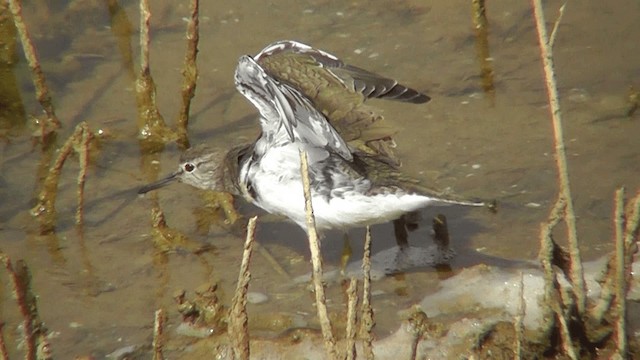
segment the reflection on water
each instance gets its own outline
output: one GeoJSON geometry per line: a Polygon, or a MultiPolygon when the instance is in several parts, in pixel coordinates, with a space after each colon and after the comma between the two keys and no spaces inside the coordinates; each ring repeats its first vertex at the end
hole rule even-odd
{"type": "MultiPolygon", "coordinates": [[[[396,138],[405,171],[436,186],[483,198],[498,198],[501,204],[498,214],[457,208],[426,209],[422,227],[409,235],[412,245],[430,244],[429,220],[440,211],[447,216],[453,244],[460,254],[451,263],[454,272],[479,262],[508,267],[536,257],[538,224],[545,219],[556,190],[551,133],[537,45],[528,3],[492,3],[488,11],[490,60],[494,73],[495,103],[484,95],[468,1],[442,1],[427,5],[407,0],[389,5],[379,0],[365,4],[324,1],[285,1],[266,7],[259,1],[225,1],[202,5],[198,89],[192,108],[191,143],[210,142],[225,146],[252,139],[257,131],[252,107],[234,90],[232,76],[238,56],[253,53],[275,40],[289,38],[303,41],[341,56],[345,61],[397,79],[430,95],[434,100],[422,106],[375,102],[398,131],[396,138]]],[[[18,88],[23,106],[11,114],[20,121],[0,122],[0,245],[13,259],[25,259],[32,269],[42,317],[56,334],[54,353],[58,358],[91,353],[101,355],[127,345],[147,342],[155,308],[174,309],[172,295],[177,288],[192,291],[204,282],[217,283],[222,303],[229,303],[242,250],[242,231],[218,225],[203,232],[196,220],[204,205],[198,192],[183,185],[159,191],[158,198],[169,225],[209,250],[196,254],[183,249],[156,255],[150,236],[150,199],[135,197],[134,190],[144,182],[135,127],[136,110],[128,47],[137,55],[138,4],[109,2],[109,6],[84,1],[65,8],[26,8],[24,14],[38,48],[64,130],[60,138],[66,138],[81,120],[110,134],[88,176],[85,227],[80,235],[74,228],[76,165],[71,160],[62,172],[57,207],[57,233],[40,237],[29,213],[42,174],[43,154],[32,145],[28,128],[19,126],[26,114],[40,115],[24,60],[17,63],[3,87],[18,88]]],[[[629,30],[635,28],[634,3],[586,1],[567,9],[556,42],[556,62],[565,121],[572,185],[586,259],[609,251],[611,199],[616,186],[625,185],[632,191],[639,188],[640,155],[636,140],[640,125],[637,116],[626,118],[628,85],[638,85],[640,53],[629,30]]],[[[257,239],[289,273],[290,277],[277,273],[264,256],[253,258],[251,291],[268,295],[268,302],[250,306],[249,314],[277,313],[283,319],[295,318],[294,325],[315,324],[312,296],[303,285],[296,285],[290,279],[310,271],[304,233],[296,226],[265,215],[260,220],[257,239]]],[[[186,4],[156,1],[153,5],[151,65],[158,88],[158,104],[169,124],[177,114],[183,57],[186,4]]],[[[378,335],[386,335],[398,325],[398,309],[405,309],[438,287],[439,274],[432,269],[421,269],[380,280],[374,284],[378,335]]],[[[330,232],[322,242],[327,267],[339,266],[344,234],[330,232]]],[[[394,245],[392,225],[374,226],[374,253],[394,245]]],[[[172,172],[179,154],[175,146],[168,146],[156,165],[158,173],[172,172]]],[[[344,312],[343,288],[338,284],[329,286],[330,311],[344,312]]],[[[16,325],[15,307],[2,281],[2,318],[16,325]]],[[[349,233],[355,260],[362,256],[363,229],[349,233]]],[[[271,327],[268,320],[255,320],[252,325],[264,332],[283,330],[284,319],[271,327]]],[[[248,205],[241,208],[244,214],[262,213],[248,205]]],[[[9,342],[16,332],[4,330],[9,342]]]]}

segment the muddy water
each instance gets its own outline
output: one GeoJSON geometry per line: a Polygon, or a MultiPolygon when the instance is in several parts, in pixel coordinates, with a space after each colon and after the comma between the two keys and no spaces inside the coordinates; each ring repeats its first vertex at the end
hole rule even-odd
{"type": "MultiPolygon", "coordinates": [[[[489,47],[495,94],[484,93],[468,1],[443,1],[426,4],[416,1],[351,3],[324,1],[279,1],[268,7],[257,1],[202,3],[198,90],[192,106],[191,143],[207,142],[225,146],[253,138],[257,131],[251,106],[234,90],[232,76],[237,58],[279,39],[296,39],[337,54],[347,62],[387,75],[428,93],[434,100],[421,106],[375,102],[398,131],[396,139],[405,170],[425,182],[463,194],[500,200],[502,209],[495,215],[479,210],[449,208],[425,211],[423,227],[410,236],[416,246],[429,241],[428,219],[439,211],[448,216],[451,236],[459,255],[452,262],[453,271],[479,262],[514,268],[536,257],[539,222],[544,222],[557,190],[551,129],[535,31],[528,3],[507,1],[489,3],[489,47]]],[[[165,307],[176,321],[172,295],[177,288],[191,292],[203,282],[218,282],[223,303],[229,303],[242,250],[242,237],[214,224],[207,233],[197,229],[195,215],[203,205],[199,193],[181,184],[158,192],[168,223],[197,243],[213,245],[213,250],[196,256],[187,250],[157,255],[150,237],[150,201],[135,195],[135,188],[148,181],[140,168],[140,152],[135,135],[135,92],[115,33],[123,29],[122,23],[111,22],[107,6],[90,2],[61,8],[25,8],[24,14],[42,59],[63,128],[61,138],[67,137],[81,120],[110,134],[88,176],[86,224],[81,233],[73,227],[77,165],[70,161],[63,172],[57,201],[58,221],[56,234],[40,237],[29,213],[43,168],[43,155],[32,147],[28,126],[2,124],[5,135],[0,144],[0,248],[14,259],[25,259],[31,268],[42,318],[54,335],[54,354],[61,359],[81,354],[103,355],[123,346],[148,342],[155,308],[165,307]]],[[[624,184],[632,192],[640,188],[640,114],[626,118],[628,86],[640,87],[640,50],[637,46],[638,4],[631,1],[569,3],[557,36],[555,51],[571,179],[584,256],[591,259],[611,249],[610,203],[615,188],[624,184]]],[[[251,291],[267,294],[267,303],[249,306],[253,332],[271,334],[293,326],[316,326],[311,292],[277,273],[262,256],[253,257],[251,291]]],[[[187,5],[158,1],[153,3],[151,68],[157,84],[160,110],[171,124],[178,110],[187,5]]],[[[395,330],[401,316],[397,313],[438,288],[439,275],[431,269],[421,269],[374,283],[377,333],[381,336],[395,330]]],[[[263,216],[257,238],[293,277],[310,271],[304,233],[294,225],[263,216]]],[[[39,115],[26,65],[22,59],[13,71],[26,115],[39,115]]],[[[3,330],[10,345],[16,338],[17,311],[2,273],[0,318],[12,324],[3,330]]],[[[329,233],[322,245],[328,267],[339,265],[343,234],[329,233]]],[[[374,227],[374,252],[394,245],[391,226],[374,227]]],[[[341,285],[329,285],[330,309],[338,315],[345,310],[341,285]]],[[[161,173],[173,171],[179,151],[169,145],[158,165],[161,173]]],[[[125,3],[122,9],[135,30],[138,23],[137,4],[125,3]]],[[[362,230],[350,233],[355,258],[361,255],[362,230]]],[[[556,4],[548,4],[548,19],[555,19],[556,4]]],[[[131,49],[138,58],[136,34],[130,38],[131,49]]],[[[262,213],[245,205],[244,214],[262,213]]]]}

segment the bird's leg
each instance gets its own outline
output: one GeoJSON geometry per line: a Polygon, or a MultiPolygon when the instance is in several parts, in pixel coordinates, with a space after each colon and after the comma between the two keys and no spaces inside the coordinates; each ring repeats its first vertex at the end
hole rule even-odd
{"type": "Polygon", "coordinates": [[[340,272],[343,277],[345,274],[346,267],[352,255],[352,249],[350,245],[349,237],[347,232],[345,232],[344,235],[343,248],[340,260],[340,272]]]}
{"type": "Polygon", "coordinates": [[[401,249],[405,249],[409,246],[408,241],[408,233],[406,225],[406,221],[404,215],[399,218],[393,221],[394,231],[396,242],[401,249]]]}
{"type": "Polygon", "coordinates": [[[436,267],[441,266],[446,266],[446,269],[450,270],[448,263],[451,258],[455,255],[455,251],[450,247],[450,238],[446,218],[443,214],[439,214],[433,218],[432,227],[434,232],[433,239],[437,247],[438,257],[436,267]]]}

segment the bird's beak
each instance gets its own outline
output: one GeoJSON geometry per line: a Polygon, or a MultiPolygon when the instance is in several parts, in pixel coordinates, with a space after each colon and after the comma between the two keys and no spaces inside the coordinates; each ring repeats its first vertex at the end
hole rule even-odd
{"type": "Polygon", "coordinates": [[[179,175],[183,172],[181,170],[171,174],[164,178],[152,183],[148,184],[144,186],[138,190],[138,194],[144,194],[153,190],[166,186],[179,179],[179,175]]]}

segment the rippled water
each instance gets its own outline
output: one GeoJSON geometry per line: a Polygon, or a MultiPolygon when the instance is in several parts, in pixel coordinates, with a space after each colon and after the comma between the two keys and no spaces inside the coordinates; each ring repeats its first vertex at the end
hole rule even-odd
{"type": "MultiPolygon", "coordinates": [[[[496,93],[484,93],[469,3],[461,1],[418,2],[410,0],[397,2],[278,1],[267,7],[260,1],[202,3],[198,86],[192,109],[190,141],[229,145],[255,137],[254,109],[234,89],[232,75],[239,55],[253,54],[277,39],[295,39],[332,52],[349,63],[383,74],[428,93],[434,99],[424,106],[375,102],[398,131],[396,138],[406,172],[435,185],[461,194],[501,200],[500,212],[451,208],[436,209],[448,216],[452,240],[460,255],[452,261],[453,271],[481,262],[511,268],[536,258],[539,224],[545,220],[557,190],[551,127],[534,25],[528,3],[507,1],[488,3],[490,64],[496,93]]],[[[204,206],[197,191],[179,184],[158,192],[169,225],[199,244],[211,244],[214,250],[196,256],[187,250],[158,255],[151,240],[150,202],[131,191],[146,182],[136,135],[136,108],[134,86],[114,33],[123,29],[122,22],[113,22],[104,3],[83,2],[64,7],[26,7],[23,12],[37,47],[63,128],[59,139],[67,137],[81,120],[109,133],[87,178],[86,224],[81,234],[74,229],[76,161],[69,161],[62,173],[57,203],[58,216],[57,231],[50,236],[37,236],[37,226],[29,215],[46,163],[38,147],[33,147],[26,117],[41,114],[24,60],[3,73],[3,86],[18,91],[23,111],[0,117],[0,242],[0,248],[14,259],[25,259],[32,270],[42,318],[57,337],[52,342],[56,358],[92,353],[100,356],[126,345],[148,342],[155,308],[165,307],[176,321],[172,295],[177,288],[191,292],[203,282],[218,282],[222,301],[229,304],[242,249],[242,236],[215,225],[205,232],[198,229],[194,214],[204,206]]],[[[639,5],[633,1],[569,3],[557,36],[555,54],[573,192],[584,256],[591,259],[611,249],[610,216],[614,189],[622,184],[635,193],[640,187],[640,113],[626,118],[628,86],[640,87],[640,50],[636,45],[639,5]]],[[[157,84],[160,110],[171,125],[178,111],[187,5],[156,0],[153,5],[151,68],[157,84]]],[[[256,333],[274,333],[295,325],[316,325],[310,291],[275,272],[263,256],[253,257],[251,291],[267,294],[267,303],[250,306],[250,324],[256,333]]],[[[438,288],[439,274],[429,268],[376,281],[374,303],[380,336],[393,331],[400,320],[399,312],[438,288]]],[[[310,270],[304,232],[296,226],[270,217],[261,217],[257,238],[294,278],[310,270]]],[[[1,318],[11,324],[3,330],[10,344],[16,338],[17,313],[3,272],[1,318]]],[[[343,234],[330,232],[322,243],[327,267],[339,266],[343,234]]],[[[391,226],[374,226],[374,253],[394,245],[391,226]]],[[[158,166],[161,173],[173,171],[179,152],[175,146],[168,146],[158,166]]],[[[336,313],[345,311],[341,285],[329,285],[330,309],[336,313]]],[[[435,210],[425,210],[423,226],[409,240],[418,245],[430,240],[428,227],[435,210]]],[[[138,4],[128,2],[120,4],[135,32],[138,28],[138,4]]],[[[362,230],[350,232],[355,259],[361,255],[362,230]]],[[[129,43],[137,59],[139,42],[134,32],[129,43]]],[[[547,19],[556,19],[556,4],[548,4],[547,19]]],[[[263,213],[244,205],[244,214],[263,213]]]]}

